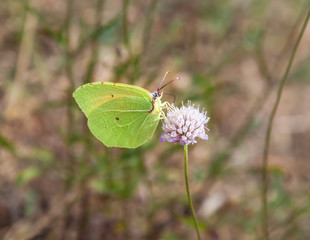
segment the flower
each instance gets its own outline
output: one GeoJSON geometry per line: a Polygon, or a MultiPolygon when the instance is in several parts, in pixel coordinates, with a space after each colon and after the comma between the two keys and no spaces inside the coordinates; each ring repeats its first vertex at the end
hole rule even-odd
{"type": "Polygon", "coordinates": [[[196,109],[193,104],[192,106],[189,100],[188,106],[184,106],[182,102],[182,108],[175,107],[173,104],[169,110],[168,110],[166,118],[164,120],[163,127],[164,133],[161,135],[160,140],[162,142],[166,141],[171,142],[180,142],[181,145],[185,145],[197,143],[196,138],[200,138],[206,140],[208,139],[208,135],[204,131],[209,129],[205,126],[211,118],[207,117],[207,112],[201,111],[200,113],[199,106],[196,109]]]}

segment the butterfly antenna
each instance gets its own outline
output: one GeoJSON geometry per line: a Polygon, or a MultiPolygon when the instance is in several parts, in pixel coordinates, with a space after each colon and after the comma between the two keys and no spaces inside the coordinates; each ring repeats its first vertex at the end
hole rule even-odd
{"type": "Polygon", "coordinates": [[[165,87],[171,83],[177,80],[180,80],[182,78],[178,77],[170,81],[164,85],[159,88],[158,90],[160,91],[165,87]]]}
{"type": "Polygon", "coordinates": [[[170,72],[169,70],[167,71],[166,72],[162,80],[161,81],[159,86],[160,86],[161,89],[161,86],[164,81],[166,77],[170,72]]]}

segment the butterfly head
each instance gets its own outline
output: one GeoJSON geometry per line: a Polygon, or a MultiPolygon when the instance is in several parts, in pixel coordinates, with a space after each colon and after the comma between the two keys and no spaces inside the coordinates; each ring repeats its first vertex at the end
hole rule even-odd
{"type": "Polygon", "coordinates": [[[159,89],[157,89],[157,90],[151,93],[150,92],[150,96],[154,102],[157,98],[161,98],[162,94],[162,91],[159,89]]]}
{"type": "Polygon", "coordinates": [[[170,72],[171,71],[167,71],[164,76],[160,84],[160,87],[155,91],[151,93],[150,92],[150,96],[154,102],[158,97],[160,99],[162,96],[162,89],[166,87],[168,85],[176,80],[178,80],[181,78],[179,77],[178,77],[174,79],[163,85],[162,84],[164,81],[166,77],[170,72]]]}

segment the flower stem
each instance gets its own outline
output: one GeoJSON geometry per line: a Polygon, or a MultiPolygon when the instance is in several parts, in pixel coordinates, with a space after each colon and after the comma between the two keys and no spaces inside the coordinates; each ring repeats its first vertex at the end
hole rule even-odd
{"type": "Polygon", "coordinates": [[[192,215],[192,216],[194,223],[197,236],[198,239],[201,240],[200,234],[196,217],[192,202],[190,194],[189,186],[188,181],[188,145],[184,145],[184,151],[185,165],[184,169],[185,177],[186,188],[188,201],[192,215]]]}
{"type": "Polygon", "coordinates": [[[265,140],[263,157],[262,180],[263,185],[262,190],[262,207],[263,205],[262,214],[263,212],[262,221],[263,234],[265,240],[270,240],[268,229],[268,204],[267,200],[268,184],[268,160],[270,141],[273,123],[278,106],[280,102],[282,92],[293,62],[296,52],[302,37],[305,30],[310,17],[310,9],[308,12],[296,42],[292,51],[290,59],[280,83],[278,88],[276,100],[269,118],[267,130],[265,140]]]}

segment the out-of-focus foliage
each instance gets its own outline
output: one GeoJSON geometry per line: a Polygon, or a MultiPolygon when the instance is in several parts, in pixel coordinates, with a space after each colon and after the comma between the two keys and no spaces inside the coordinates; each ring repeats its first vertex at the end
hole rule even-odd
{"type": "MultiPolygon", "coordinates": [[[[301,0],[243,1],[219,1],[99,0],[76,1],[72,0],[2,0],[0,4],[0,195],[0,239],[10,240],[35,239],[77,239],[82,240],[115,239],[194,239],[195,235],[186,198],[183,174],[183,154],[181,146],[158,142],[162,131],[159,127],[150,142],[134,150],[107,148],[90,134],[85,118],[72,97],[73,91],[82,84],[93,81],[110,81],[134,84],[152,91],[157,88],[166,70],[171,70],[170,79],[178,76],[183,78],[165,88],[164,100],[180,105],[188,99],[206,109],[211,119],[208,126],[210,139],[189,147],[190,185],[203,239],[261,239],[261,167],[267,120],[273,104],[277,85],[283,73],[309,3],[301,0]]],[[[310,206],[309,185],[310,153],[309,149],[310,135],[310,67],[310,30],[308,25],[299,49],[276,117],[272,135],[268,169],[270,179],[268,195],[270,235],[272,239],[307,239],[310,234],[309,219],[310,206]]]]}

